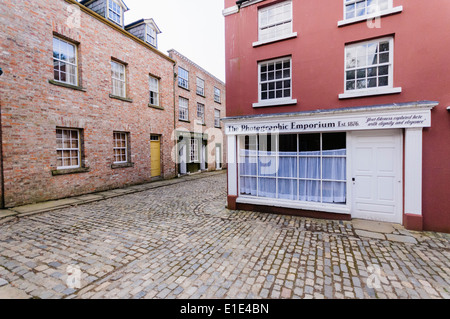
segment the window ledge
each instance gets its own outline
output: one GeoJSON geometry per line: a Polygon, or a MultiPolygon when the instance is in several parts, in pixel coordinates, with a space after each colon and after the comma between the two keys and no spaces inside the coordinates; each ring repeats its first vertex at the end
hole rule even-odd
{"type": "Polygon", "coordinates": [[[267,101],[255,103],[253,103],[253,108],[260,107],[279,106],[288,105],[292,105],[297,104],[297,99],[281,99],[279,100],[267,101]]]}
{"type": "Polygon", "coordinates": [[[132,103],[133,101],[134,100],[124,97],[122,97],[111,94],[109,94],[110,99],[111,98],[120,100],[125,102],[132,103]]]}
{"type": "Polygon", "coordinates": [[[191,122],[189,120],[179,119],[180,122],[184,122],[189,123],[191,122]]]}
{"type": "Polygon", "coordinates": [[[148,104],[148,107],[160,110],[165,110],[165,108],[161,106],[150,104],[148,104]]]}
{"type": "Polygon", "coordinates": [[[190,89],[188,88],[186,88],[182,86],[178,85],[178,87],[189,92],[190,92],[190,89]]]}
{"type": "Polygon", "coordinates": [[[123,168],[134,167],[134,163],[130,162],[126,162],[128,163],[121,163],[111,164],[111,168],[114,169],[123,168]]]}
{"type": "Polygon", "coordinates": [[[390,15],[392,14],[399,13],[403,11],[403,6],[397,6],[397,7],[373,14],[355,18],[338,21],[338,27],[347,25],[363,21],[365,21],[379,17],[390,15]]]}
{"type": "Polygon", "coordinates": [[[293,32],[293,33],[279,37],[266,40],[254,42],[252,45],[253,45],[253,47],[261,46],[262,45],[271,43],[280,41],[297,37],[297,32],[293,32]]]}
{"type": "Polygon", "coordinates": [[[58,86],[72,89],[84,92],[88,91],[86,90],[87,89],[80,86],[77,86],[69,84],[63,82],[59,82],[54,80],[48,80],[48,81],[50,84],[58,86]]]}
{"type": "Polygon", "coordinates": [[[195,94],[201,97],[205,98],[207,97],[203,94],[197,93],[195,94]]]}
{"type": "Polygon", "coordinates": [[[214,100],[214,102],[218,104],[222,104],[221,101],[218,101],[214,100]]]}
{"type": "Polygon", "coordinates": [[[399,87],[395,87],[397,88],[379,88],[368,90],[355,91],[355,92],[339,94],[339,99],[344,99],[362,97],[378,95],[393,94],[401,93],[403,88],[399,87]]]}
{"type": "Polygon", "coordinates": [[[66,169],[59,169],[53,170],[51,171],[52,175],[53,176],[66,175],[70,174],[85,173],[90,171],[90,168],[88,167],[80,167],[82,168],[66,169]]]}

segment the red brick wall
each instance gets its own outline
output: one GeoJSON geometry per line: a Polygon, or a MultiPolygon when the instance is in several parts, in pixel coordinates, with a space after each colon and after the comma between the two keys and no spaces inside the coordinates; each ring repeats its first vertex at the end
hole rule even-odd
{"type": "Polygon", "coordinates": [[[215,109],[220,110],[220,115],[223,119],[226,115],[226,97],[225,84],[196,64],[176,51],[169,51],[169,56],[176,61],[175,72],[178,73],[178,65],[189,72],[189,91],[183,88],[178,86],[178,79],[176,79],[175,88],[175,98],[176,126],[177,130],[182,130],[192,132],[208,134],[208,145],[207,154],[208,170],[215,170],[215,144],[221,144],[222,148],[222,159],[223,167],[226,167],[226,140],[223,127],[221,122],[221,128],[215,128],[214,123],[214,113],[215,109]],[[189,122],[179,121],[179,96],[189,100],[189,122]],[[198,124],[199,119],[197,116],[197,103],[203,104],[205,111],[205,126],[198,124]],[[197,77],[205,81],[204,97],[197,94],[197,77]],[[214,102],[214,87],[220,89],[221,93],[221,103],[214,102]]]}
{"type": "Polygon", "coordinates": [[[5,203],[7,207],[34,202],[71,196],[150,181],[150,134],[162,134],[163,177],[168,178],[175,176],[175,164],[172,159],[173,105],[173,62],[163,57],[104,22],[86,13],[81,11],[81,28],[69,27],[71,12],[67,9],[70,4],[62,0],[27,1],[23,0],[3,0],[0,4],[0,66],[5,73],[0,78],[0,95],[3,144],[5,203]],[[66,127],[84,129],[84,149],[86,164],[91,169],[87,173],[53,176],[51,172],[56,169],[56,127],[66,127]],[[49,84],[53,78],[52,47],[53,32],[79,43],[78,49],[80,80],[85,92],[49,84]],[[111,88],[111,57],[127,62],[128,96],[132,103],[110,98],[111,88]],[[113,131],[130,131],[131,159],[135,167],[112,169],[113,157],[113,131]],[[161,110],[148,107],[149,102],[148,79],[149,73],[160,77],[161,110]]]}

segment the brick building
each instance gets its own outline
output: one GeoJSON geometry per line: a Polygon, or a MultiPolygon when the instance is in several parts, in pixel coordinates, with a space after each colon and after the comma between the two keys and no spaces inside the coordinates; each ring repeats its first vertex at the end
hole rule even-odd
{"type": "Polygon", "coordinates": [[[174,121],[174,60],[157,50],[157,35],[160,31],[152,19],[145,19],[124,27],[124,12],[128,9],[123,1],[109,0],[84,1],[64,0],[42,0],[38,1],[6,0],[0,3],[0,66],[4,72],[0,79],[1,135],[2,143],[1,162],[2,206],[6,207],[77,195],[151,181],[154,178],[170,178],[176,176],[176,164],[172,157],[174,121]]]}
{"type": "Polygon", "coordinates": [[[175,86],[175,134],[177,153],[178,173],[182,175],[199,171],[220,169],[226,167],[226,146],[224,145],[223,130],[220,119],[226,115],[225,104],[225,84],[220,80],[180,53],[173,49],[169,51],[169,56],[176,61],[175,71],[177,75],[177,80],[175,86]]]}
{"type": "Polygon", "coordinates": [[[450,106],[448,59],[450,42],[446,40],[450,31],[447,13],[450,9],[450,2],[444,1],[434,4],[419,0],[331,0],[327,1],[289,0],[225,0],[227,116],[224,122],[228,146],[228,204],[229,208],[262,210],[270,212],[339,219],[361,218],[402,224],[409,229],[450,232],[450,200],[448,187],[450,179],[450,106]]]}

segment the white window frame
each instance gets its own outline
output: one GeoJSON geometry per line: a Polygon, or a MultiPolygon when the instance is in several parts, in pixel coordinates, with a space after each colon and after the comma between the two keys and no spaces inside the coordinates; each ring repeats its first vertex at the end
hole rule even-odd
{"type": "Polygon", "coordinates": [[[190,140],[190,162],[193,163],[198,162],[199,160],[198,143],[198,139],[192,138],[190,140]]]}
{"type": "Polygon", "coordinates": [[[79,129],[72,129],[59,127],[55,130],[57,131],[56,133],[61,130],[61,143],[62,147],[58,147],[58,136],[57,139],[57,154],[62,151],[62,153],[61,157],[57,156],[57,160],[59,158],[62,160],[62,164],[64,164],[64,159],[69,158],[76,158],[71,156],[67,157],[62,156],[66,150],[67,151],[71,152],[76,151],[77,153],[77,157],[78,165],[71,165],[65,166],[67,165],[57,166],[57,170],[64,169],[69,169],[80,168],[81,166],[81,130],[79,129]],[[64,131],[66,131],[71,132],[70,135],[70,142],[72,142],[72,132],[78,132],[77,133],[77,147],[64,147],[64,141],[65,143],[64,135],[64,131]]]}
{"type": "MultiPolygon", "coordinates": [[[[53,55],[53,62],[54,64],[57,60],[59,66],[62,63],[64,63],[75,68],[75,72],[73,75],[69,72],[65,72],[66,74],[66,81],[61,81],[60,71],[58,71],[59,76],[59,80],[55,78],[55,74],[54,75],[53,77],[54,81],[71,85],[78,86],[78,54],[77,49],[78,51],[77,45],[62,39],[58,37],[54,36],[53,39],[53,52],[55,52],[55,40],[58,41],[59,48],[62,42],[66,45],[72,46],[73,48],[74,53],[75,63],[71,63],[70,61],[63,60],[60,58],[55,58],[53,55]],[[75,80],[74,82],[70,81],[70,76],[74,76],[75,80]]],[[[55,71],[55,69],[53,65],[53,73],[55,73],[55,71]]],[[[62,53],[60,49],[58,53],[62,53]]]]}
{"type": "Polygon", "coordinates": [[[189,121],[189,100],[180,96],[179,99],[179,120],[185,121],[189,121]]]}
{"type": "MultiPolygon", "coordinates": [[[[394,87],[394,37],[384,37],[380,38],[351,44],[345,46],[344,63],[344,93],[339,95],[340,99],[369,96],[376,95],[389,94],[393,94],[402,92],[402,87],[394,87]],[[353,68],[347,68],[347,51],[356,47],[364,45],[376,43],[378,44],[381,42],[389,42],[389,62],[381,64],[379,63],[372,66],[377,68],[381,66],[388,66],[388,86],[380,86],[369,88],[357,89],[355,84],[355,90],[347,90],[347,71],[355,70],[355,72],[358,68],[357,66],[353,68]]],[[[371,65],[366,65],[365,67],[366,69],[371,67],[371,65]]],[[[360,67],[364,69],[364,66],[360,67]]],[[[355,74],[355,80],[357,75],[355,74]]],[[[367,75],[365,78],[367,79],[367,75]]]]}
{"type": "Polygon", "coordinates": [[[197,84],[196,91],[196,92],[198,95],[205,96],[205,81],[202,79],[198,77],[197,76],[196,86],[197,84]]]}
{"type": "Polygon", "coordinates": [[[159,85],[159,79],[153,76],[149,75],[149,101],[150,105],[159,106],[160,106],[160,102],[159,85]],[[155,103],[152,103],[152,92],[155,96],[153,98],[155,103]]]}
{"type": "Polygon", "coordinates": [[[253,43],[254,47],[264,44],[282,40],[298,36],[296,35],[298,34],[293,32],[293,5],[291,0],[287,0],[270,6],[264,7],[258,10],[258,41],[253,43]],[[263,14],[273,14],[275,10],[280,10],[279,8],[286,7],[284,6],[289,6],[290,10],[290,16],[280,20],[271,22],[263,23],[263,14]],[[267,38],[263,38],[263,30],[268,30],[276,28],[276,27],[285,24],[290,24],[290,28],[289,31],[279,35],[275,35],[267,38]]]}
{"type": "MultiPolygon", "coordinates": [[[[343,0],[343,20],[338,22],[338,26],[341,26],[358,22],[388,15],[401,12],[403,11],[403,6],[393,7],[393,0],[387,0],[388,5],[386,9],[381,10],[377,8],[375,12],[370,13],[366,13],[365,15],[360,16],[356,16],[351,18],[347,18],[347,13],[346,9],[348,5],[355,4],[358,2],[361,2],[361,0],[343,0]]],[[[381,0],[375,0],[377,3],[381,0]]],[[[367,0],[364,1],[367,3],[367,0]]],[[[355,11],[356,13],[356,6],[355,11]]]]}
{"type": "Polygon", "coordinates": [[[178,86],[179,86],[188,90],[189,90],[189,71],[179,66],[178,69],[178,86]],[[184,72],[181,72],[181,70],[185,72],[186,72],[187,76],[187,78],[186,78],[181,75],[184,72]]]}
{"type": "Polygon", "coordinates": [[[123,23],[123,9],[121,5],[115,1],[113,0],[108,0],[107,3],[107,16],[109,20],[120,25],[124,24],[123,23]],[[110,17],[110,12],[111,12],[116,15],[119,15],[119,20],[121,21],[117,21],[110,17]],[[120,12],[114,11],[114,8],[112,8],[111,9],[110,4],[113,3],[119,8],[120,12]]]}
{"type": "Polygon", "coordinates": [[[156,49],[157,47],[157,33],[155,29],[151,26],[147,24],[146,27],[146,39],[145,37],[146,42],[155,47],[156,49]],[[152,39],[153,39],[153,43],[152,41],[149,41],[149,36],[151,40],[152,39]]]}
{"type": "MultiPolygon", "coordinates": [[[[264,61],[258,63],[258,103],[254,103],[252,107],[261,107],[270,106],[285,105],[296,104],[297,100],[292,98],[293,89],[292,74],[293,69],[292,62],[292,57],[288,57],[278,58],[276,59],[264,61]],[[270,83],[283,82],[289,80],[290,82],[290,95],[287,97],[262,99],[262,93],[261,86],[265,83],[269,84],[270,83]],[[276,64],[280,62],[285,63],[288,59],[290,64],[289,71],[289,77],[284,77],[284,69],[281,70],[283,75],[281,79],[276,79],[276,70],[274,70],[275,75],[273,80],[268,80],[268,78],[264,81],[261,80],[261,70],[262,66],[272,64],[276,64]]],[[[282,91],[284,96],[284,83],[282,91]]]]}
{"type": "Polygon", "coordinates": [[[113,132],[113,140],[114,160],[114,164],[119,164],[128,163],[128,133],[124,132],[115,132],[117,131],[113,132]],[[116,161],[117,157],[116,154],[116,150],[125,150],[125,161],[116,161]],[[118,140],[122,141],[123,139],[125,142],[125,146],[117,146],[117,142],[118,140]],[[116,136],[120,136],[120,139],[117,139],[116,136]]]}
{"type": "Polygon", "coordinates": [[[215,87],[214,88],[214,101],[218,103],[221,103],[221,90],[219,88],[215,87]]]}
{"type": "Polygon", "coordinates": [[[126,66],[122,63],[112,60],[111,61],[111,68],[112,90],[112,95],[115,96],[126,98],[127,94],[126,71],[126,66]],[[119,73],[119,77],[115,76],[115,73],[119,73]],[[118,90],[121,91],[123,90],[123,95],[122,92],[117,92],[118,90]],[[123,75],[123,80],[120,76],[123,75]],[[120,86],[116,85],[114,84],[119,84],[120,86]]]}
{"type": "Polygon", "coordinates": [[[220,110],[216,109],[214,111],[214,126],[217,128],[221,127],[220,126],[220,110]]]}
{"type": "Polygon", "coordinates": [[[201,124],[205,124],[205,105],[201,103],[197,103],[197,117],[201,122],[201,124]]]}

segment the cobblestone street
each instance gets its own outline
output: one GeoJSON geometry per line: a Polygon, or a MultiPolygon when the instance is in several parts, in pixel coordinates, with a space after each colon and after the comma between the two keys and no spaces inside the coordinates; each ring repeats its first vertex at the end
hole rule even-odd
{"type": "Polygon", "coordinates": [[[45,298],[297,298],[450,298],[450,236],[446,234],[408,231],[397,225],[393,236],[406,236],[413,239],[413,243],[367,237],[355,230],[353,222],[329,221],[242,211],[234,212],[226,210],[226,174],[216,174],[189,181],[90,203],[18,218],[0,225],[0,280],[3,284],[23,291],[30,297],[45,298]],[[80,286],[71,288],[67,281],[77,267],[82,273],[80,286]]]}

